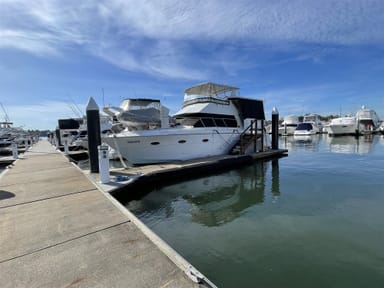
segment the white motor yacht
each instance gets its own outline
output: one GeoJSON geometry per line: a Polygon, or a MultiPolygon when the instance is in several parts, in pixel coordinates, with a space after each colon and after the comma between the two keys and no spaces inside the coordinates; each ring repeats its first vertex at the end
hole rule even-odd
{"type": "MultiPolygon", "coordinates": [[[[211,83],[204,83],[189,88],[185,90],[183,106],[173,117],[176,123],[172,128],[163,123],[162,128],[131,130],[127,128],[123,131],[104,138],[102,140],[119,152],[126,159],[133,164],[142,164],[157,163],[181,160],[187,160],[204,157],[228,154],[240,140],[240,136],[247,127],[247,119],[257,119],[261,128],[265,119],[263,101],[259,100],[243,98],[238,96],[238,88],[226,85],[211,83]]],[[[259,141],[263,141],[263,137],[259,137],[259,141]]]]}
{"type": "Polygon", "coordinates": [[[298,124],[298,125],[295,131],[294,132],[294,136],[303,136],[314,135],[318,133],[319,133],[319,128],[312,122],[305,122],[298,124]]]}
{"type": "Polygon", "coordinates": [[[347,117],[343,117],[332,119],[328,127],[328,134],[331,135],[355,135],[357,132],[357,124],[356,117],[352,116],[345,116],[347,117]]]}
{"type": "Polygon", "coordinates": [[[294,115],[289,115],[285,116],[283,121],[279,128],[278,127],[279,135],[287,136],[290,135],[294,135],[294,131],[295,131],[299,123],[300,123],[299,120],[298,116],[294,115]]]}
{"type": "Polygon", "coordinates": [[[161,104],[159,100],[154,99],[138,98],[129,98],[123,100],[119,107],[104,107],[103,110],[105,113],[113,117],[120,123],[130,130],[139,130],[159,128],[168,124],[170,120],[169,117],[169,109],[161,104]]]}
{"type": "Polygon", "coordinates": [[[356,113],[357,125],[358,133],[361,134],[371,134],[375,132],[380,126],[381,122],[378,116],[374,110],[373,109],[369,109],[364,106],[362,106],[360,110],[356,113]]]}
{"type": "Polygon", "coordinates": [[[306,114],[308,115],[304,115],[303,119],[303,123],[310,123],[314,126],[317,131],[316,133],[320,133],[324,132],[322,131],[324,126],[322,120],[321,122],[320,115],[318,114],[306,114]]]}

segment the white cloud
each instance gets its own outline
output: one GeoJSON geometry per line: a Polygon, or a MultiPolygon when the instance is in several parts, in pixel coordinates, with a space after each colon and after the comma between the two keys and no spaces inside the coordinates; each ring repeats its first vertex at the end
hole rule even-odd
{"type": "MultiPolygon", "coordinates": [[[[239,44],[238,49],[247,54],[247,47],[268,45],[267,49],[280,51],[294,48],[296,43],[328,45],[343,45],[380,44],[384,43],[384,35],[381,30],[384,25],[384,2],[371,0],[334,0],[314,1],[302,0],[258,1],[244,0],[225,2],[219,0],[199,1],[162,0],[156,1],[114,0],[96,2],[89,0],[78,1],[40,0],[31,1],[15,0],[0,0],[1,9],[0,32],[0,48],[14,48],[41,56],[56,56],[64,54],[65,50],[74,46],[103,59],[125,70],[142,72],[163,77],[187,79],[205,79],[215,71],[224,71],[233,75],[246,64],[246,58],[233,60],[236,51],[222,51],[229,45],[239,44]],[[202,53],[194,48],[197,44],[201,47],[214,47],[202,53]],[[215,59],[202,60],[198,58],[213,55],[215,59]]],[[[322,55],[306,55],[290,58],[290,62],[309,58],[320,61],[322,55]]]]}

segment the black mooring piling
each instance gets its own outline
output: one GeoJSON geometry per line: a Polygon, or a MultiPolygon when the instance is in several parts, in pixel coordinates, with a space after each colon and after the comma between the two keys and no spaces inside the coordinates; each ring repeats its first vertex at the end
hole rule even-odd
{"type": "Polygon", "coordinates": [[[56,129],[55,132],[57,147],[62,146],[60,133],[60,129],[56,129]]]}
{"type": "Polygon", "coordinates": [[[98,154],[98,146],[101,145],[100,126],[100,121],[99,108],[94,99],[90,97],[86,107],[87,124],[88,142],[88,149],[90,164],[90,169],[91,173],[99,173],[98,154]]]}
{"type": "Polygon", "coordinates": [[[276,107],[273,107],[272,112],[272,149],[277,150],[279,146],[278,141],[278,133],[279,119],[279,115],[278,111],[276,107]]]}

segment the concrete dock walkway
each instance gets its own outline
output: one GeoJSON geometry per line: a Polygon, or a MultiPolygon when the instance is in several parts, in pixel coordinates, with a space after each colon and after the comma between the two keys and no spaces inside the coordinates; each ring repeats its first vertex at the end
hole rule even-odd
{"type": "Polygon", "coordinates": [[[104,193],[97,188],[86,176],[46,141],[40,141],[20,158],[0,178],[0,271],[1,287],[168,287],[201,287],[194,282],[163,251],[138,228],[137,223],[104,193]]]}

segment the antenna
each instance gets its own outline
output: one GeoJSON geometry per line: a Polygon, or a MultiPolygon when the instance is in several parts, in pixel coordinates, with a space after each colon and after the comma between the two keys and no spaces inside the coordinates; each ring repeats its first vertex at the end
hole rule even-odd
{"type": "Polygon", "coordinates": [[[81,112],[79,115],[79,111],[76,110],[74,105],[73,104],[68,102],[67,104],[74,114],[75,116],[81,118],[81,112]]]}
{"type": "Polygon", "coordinates": [[[7,113],[2,103],[0,101],[0,104],[4,113],[5,117],[5,122],[10,122],[10,118],[9,118],[7,113]]]}
{"type": "Polygon", "coordinates": [[[72,105],[71,109],[75,115],[81,118],[83,113],[81,110],[70,95],[68,95],[68,97],[71,102],[71,107],[72,105]],[[75,110],[76,108],[76,112],[75,110]]]}
{"type": "Polygon", "coordinates": [[[104,94],[104,88],[102,88],[102,99],[103,107],[105,107],[104,94]]]}

